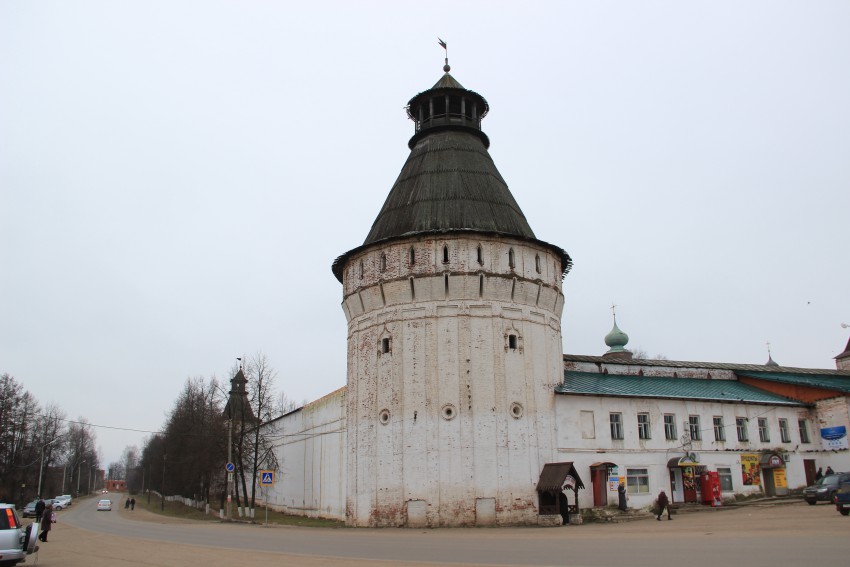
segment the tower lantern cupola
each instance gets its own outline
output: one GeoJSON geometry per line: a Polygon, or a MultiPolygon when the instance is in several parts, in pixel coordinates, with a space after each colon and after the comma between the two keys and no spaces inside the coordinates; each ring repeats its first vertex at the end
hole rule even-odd
{"type": "Polygon", "coordinates": [[[450,68],[448,64],[444,67],[445,73],[437,83],[430,89],[416,95],[409,102],[407,108],[408,117],[415,122],[415,133],[408,144],[412,150],[416,144],[426,133],[441,130],[467,130],[481,138],[485,148],[489,148],[489,139],[481,130],[481,121],[489,110],[488,102],[480,94],[466,89],[448,73],[450,68]]]}

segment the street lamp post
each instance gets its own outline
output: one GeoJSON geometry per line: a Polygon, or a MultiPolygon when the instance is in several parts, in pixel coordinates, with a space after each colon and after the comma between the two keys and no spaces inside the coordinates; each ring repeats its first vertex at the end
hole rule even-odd
{"type": "MultiPolygon", "coordinates": [[[[46,447],[54,443],[58,442],[61,438],[57,438],[43,445],[41,449],[41,458],[39,474],[38,486],[37,493],[37,497],[41,498],[41,491],[43,470],[44,454],[46,447]]],[[[63,482],[64,480],[64,472],[63,474],[63,482]]]]}

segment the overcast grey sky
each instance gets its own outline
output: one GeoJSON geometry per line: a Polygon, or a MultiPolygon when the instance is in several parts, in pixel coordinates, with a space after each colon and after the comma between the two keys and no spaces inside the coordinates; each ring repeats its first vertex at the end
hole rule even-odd
{"type": "MultiPolygon", "coordinates": [[[[614,301],[631,346],[679,360],[765,363],[770,340],[774,359],[784,365],[829,368],[848,339],[850,270],[845,244],[850,226],[850,5],[847,1],[573,2],[281,2],[237,1],[98,2],[0,2],[0,372],[10,372],[44,403],[56,402],[73,418],[81,416],[96,424],[156,431],[188,377],[226,376],[235,357],[263,350],[279,373],[278,384],[293,400],[314,399],[346,384],[346,322],[340,306],[341,287],[329,270],[334,257],[362,243],[407,155],[413,125],[402,110],[409,98],[438,81],[443,63],[437,35],[448,42],[453,77],[487,98],[492,109],[482,126],[492,141],[491,154],[538,237],[568,250],[576,265],[565,281],[564,352],[601,355],[614,301]]],[[[141,444],[142,434],[97,429],[104,463],[117,459],[125,445],[141,444]]]]}

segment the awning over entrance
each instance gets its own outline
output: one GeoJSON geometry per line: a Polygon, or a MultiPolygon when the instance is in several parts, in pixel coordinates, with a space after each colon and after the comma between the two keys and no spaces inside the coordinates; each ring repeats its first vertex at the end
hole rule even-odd
{"type": "Polygon", "coordinates": [[[769,468],[779,468],[785,466],[785,462],[783,458],[779,455],[775,453],[766,453],[761,456],[760,461],[760,465],[762,469],[769,468]]]}
{"type": "Polygon", "coordinates": [[[692,467],[700,465],[694,453],[680,457],[675,457],[670,459],[667,464],[667,468],[688,467],[692,467]]]}
{"type": "Polygon", "coordinates": [[[541,473],[537,486],[537,492],[553,492],[560,493],[564,488],[565,484],[571,484],[576,489],[585,488],[572,462],[562,462],[558,463],[549,463],[545,464],[541,473]],[[573,482],[567,482],[570,476],[573,482]]]}

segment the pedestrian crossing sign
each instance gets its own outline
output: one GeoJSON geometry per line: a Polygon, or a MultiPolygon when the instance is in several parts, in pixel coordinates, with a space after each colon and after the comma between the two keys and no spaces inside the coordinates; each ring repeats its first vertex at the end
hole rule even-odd
{"type": "Polygon", "coordinates": [[[274,484],[274,477],[275,473],[271,470],[260,470],[260,486],[270,486],[274,484]]]}

